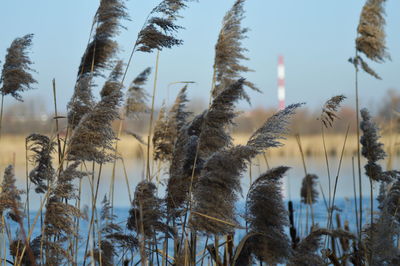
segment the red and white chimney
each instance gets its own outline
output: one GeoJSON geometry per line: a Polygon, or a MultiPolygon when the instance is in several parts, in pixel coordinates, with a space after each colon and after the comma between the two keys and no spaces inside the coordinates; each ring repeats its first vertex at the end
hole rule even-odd
{"type": "Polygon", "coordinates": [[[277,70],[278,78],[278,94],[279,106],[279,110],[281,110],[285,108],[285,73],[284,58],[281,54],[278,58],[278,66],[277,70]]]}

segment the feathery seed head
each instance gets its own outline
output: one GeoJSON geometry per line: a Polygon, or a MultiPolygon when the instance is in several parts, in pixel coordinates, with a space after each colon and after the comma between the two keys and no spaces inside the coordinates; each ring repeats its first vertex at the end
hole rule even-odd
{"type": "Polygon", "coordinates": [[[367,0],[361,12],[359,24],[357,29],[358,35],[356,42],[356,46],[357,50],[363,53],[370,59],[377,62],[382,62],[390,57],[386,49],[385,38],[385,32],[384,28],[385,24],[385,19],[384,17],[385,13],[384,6],[385,0],[367,0]]]}
{"type": "Polygon", "coordinates": [[[20,38],[16,38],[11,44],[7,51],[0,79],[0,91],[3,96],[10,95],[19,101],[22,101],[22,97],[20,93],[26,90],[32,89],[32,84],[37,83],[37,82],[33,77],[31,73],[34,70],[30,67],[33,63],[27,54],[32,42],[33,34],[28,34],[20,38]]]}

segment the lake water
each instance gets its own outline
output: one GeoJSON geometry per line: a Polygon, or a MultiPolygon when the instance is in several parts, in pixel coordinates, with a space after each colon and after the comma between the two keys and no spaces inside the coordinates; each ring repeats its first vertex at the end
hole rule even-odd
{"type": "MultiPolygon", "coordinates": [[[[350,227],[353,232],[356,230],[353,178],[352,158],[347,157],[343,159],[339,175],[338,170],[339,161],[335,158],[329,158],[330,167],[332,190],[336,176],[338,176],[336,199],[335,205],[342,210],[340,214],[343,226],[344,221],[348,221],[350,227]]],[[[277,157],[268,159],[269,167],[274,167],[282,165],[291,167],[283,181],[284,195],[285,202],[292,200],[294,204],[295,214],[295,221],[301,236],[306,234],[306,230],[305,207],[301,205],[299,200],[301,183],[304,176],[304,172],[303,165],[300,158],[296,157],[277,157]]],[[[115,213],[118,217],[117,222],[125,226],[130,204],[128,189],[133,197],[136,184],[142,180],[144,167],[143,162],[128,160],[125,163],[129,185],[127,185],[123,167],[120,160],[117,164],[116,171],[114,204],[115,208],[115,213]]],[[[322,158],[306,158],[306,162],[307,172],[318,175],[320,184],[323,190],[325,197],[328,197],[328,180],[325,160],[322,158]]],[[[254,181],[260,173],[266,171],[267,167],[264,159],[261,157],[252,162],[251,171],[247,171],[242,179],[242,184],[244,196],[247,192],[250,183],[250,179],[254,181]]],[[[104,196],[109,193],[112,173],[112,165],[105,165],[102,170],[98,200],[99,204],[104,196]]],[[[322,227],[326,227],[327,215],[326,206],[320,190],[320,197],[318,202],[314,207],[315,222],[322,227]]],[[[363,174],[362,179],[362,188],[364,197],[363,202],[365,219],[370,212],[369,192],[370,186],[369,181],[363,174]]],[[[85,178],[82,183],[81,206],[91,205],[91,192],[89,178],[85,178]]],[[[34,193],[30,193],[30,210],[31,224],[34,219],[36,212],[40,206],[41,196],[34,193]]],[[[22,167],[17,167],[16,172],[18,188],[25,188],[25,169],[22,167]]],[[[82,220],[81,227],[81,234],[85,236],[88,229],[88,222],[82,220]]],[[[159,177],[161,183],[165,182],[166,174],[168,169],[161,169],[159,177]]],[[[39,218],[33,234],[35,236],[40,234],[40,220],[39,218]]],[[[239,213],[243,213],[243,198],[241,198],[238,204],[238,209],[239,213]]],[[[246,232],[242,230],[238,230],[236,239],[240,239],[246,232]]],[[[397,157],[393,162],[394,169],[400,166],[400,161],[397,157]]],[[[164,187],[160,185],[159,196],[163,196],[164,187]]],[[[356,186],[358,195],[358,176],[356,170],[356,186]]],[[[14,224],[10,230],[14,232],[16,228],[14,224]]],[[[80,250],[83,256],[84,246],[80,250]]],[[[97,168],[94,175],[97,177],[97,168]]],[[[376,194],[378,188],[374,188],[376,194]]]]}
{"type": "MultiPolygon", "coordinates": [[[[124,172],[124,168],[120,160],[116,166],[114,206],[122,208],[130,206],[128,188],[132,196],[136,186],[144,177],[144,163],[136,160],[126,160],[125,165],[129,186],[127,185],[124,172]]],[[[300,196],[301,181],[304,176],[304,169],[300,157],[275,157],[267,159],[270,167],[285,166],[291,167],[284,178],[283,183],[284,196],[286,200],[298,200],[300,196]]],[[[333,194],[334,182],[338,175],[336,198],[350,199],[354,197],[352,158],[350,157],[343,158],[340,171],[338,172],[339,159],[331,157],[329,158],[331,181],[331,188],[333,194]]],[[[322,187],[323,193],[320,192],[320,200],[323,200],[322,193],[327,199],[329,194],[328,185],[328,179],[325,160],[324,158],[305,158],[307,171],[308,173],[315,174],[319,177],[319,191],[322,187]]],[[[254,181],[259,175],[267,170],[267,166],[263,157],[260,157],[252,161],[251,171],[244,173],[242,180],[243,193],[246,193],[249,187],[250,179],[254,181]]],[[[112,174],[112,164],[103,166],[100,180],[98,202],[100,202],[104,195],[109,194],[112,174]]],[[[91,204],[91,192],[89,178],[83,178],[82,186],[81,205],[82,206],[91,204]]],[[[24,189],[26,186],[25,176],[26,176],[24,167],[17,167],[16,171],[17,183],[18,187],[24,189]]],[[[364,169],[362,168],[362,186],[363,196],[369,196],[370,185],[369,180],[364,174],[364,169]]],[[[31,211],[39,208],[40,204],[40,195],[30,192],[31,211]]],[[[168,168],[162,168],[159,172],[159,177],[160,183],[166,183],[168,168]]],[[[393,159],[393,168],[398,169],[400,165],[400,157],[393,159]]],[[[359,196],[358,191],[359,186],[357,166],[356,166],[356,180],[357,196],[359,196]]],[[[160,184],[160,196],[163,196],[164,187],[160,184]]],[[[96,166],[95,175],[97,182],[97,168],[96,166]]],[[[378,192],[378,186],[373,189],[378,192]]],[[[362,161],[363,168],[364,161],[362,161]]]]}

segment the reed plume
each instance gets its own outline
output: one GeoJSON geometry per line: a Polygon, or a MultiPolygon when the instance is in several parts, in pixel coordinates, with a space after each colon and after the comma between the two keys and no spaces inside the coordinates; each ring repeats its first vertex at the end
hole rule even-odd
{"type": "MultiPolygon", "coordinates": [[[[20,223],[23,215],[21,199],[21,195],[23,194],[23,191],[18,189],[15,184],[16,181],[14,173],[14,169],[12,165],[9,165],[5,170],[3,180],[1,186],[2,190],[0,194],[0,215],[9,217],[13,221],[20,223]]],[[[2,226],[5,225],[1,222],[2,226]]]]}
{"type": "Polygon", "coordinates": [[[254,265],[254,260],[252,254],[252,249],[251,236],[254,234],[248,234],[246,240],[246,236],[242,239],[235,251],[235,257],[234,257],[232,265],[235,266],[241,266],[254,265]],[[245,241],[244,243],[242,242],[245,241]]]}
{"type": "Polygon", "coordinates": [[[384,28],[385,24],[385,19],[384,17],[385,13],[384,6],[385,0],[367,0],[362,10],[360,17],[359,24],[357,30],[358,36],[356,39],[356,49],[366,55],[370,59],[377,62],[382,62],[386,59],[390,58],[388,53],[386,49],[385,38],[385,32],[384,28]]]}
{"type": "Polygon", "coordinates": [[[236,103],[244,93],[243,85],[245,81],[244,79],[240,79],[230,84],[226,84],[226,86],[213,100],[208,110],[204,114],[204,120],[201,128],[201,132],[199,142],[199,155],[205,159],[212,155],[215,152],[221,149],[232,145],[232,138],[226,131],[226,127],[227,127],[233,124],[233,120],[237,114],[234,109],[236,103]]]}
{"type": "Polygon", "coordinates": [[[314,174],[307,174],[303,179],[300,193],[301,197],[301,202],[307,204],[313,204],[317,202],[319,193],[316,187],[317,185],[318,176],[314,174]]]}
{"type": "Polygon", "coordinates": [[[170,48],[183,44],[182,40],[178,39],[174,36],[177,31],[183,27],[180,26],[174,23],[179,16],[179,11],[187,6],[184,4],[190,0],[163,0],[160,4],[153,9],[149,16],[150,17],[138,35],[138,38],[135,45],[137,51],[147,52],[149,53],[155,50],[161,50],[164,48],[170,48]]]}
{"type": "Polygon", "coordinates": [[[93,110],[83,117],[76,128],[70,139],[69,148],[68,159],[74,161],[93,161],[99,163],[99,164],[111,161],[115,159],[114,148],[113,142],[117,139],[111,125],[113,121],[119,117],[118,108],[122,101],[122,88],[119,79],[122,75],[122,63],[120,60],[114,68],[104,85],[101,91],[101,100],[94,106],[93,110]]]}
{"type": "MultiPolygon", "coordinates": [[[[172,157],[170,169],[170,177],[168,181],[167,192],[168,209],[178,211],[182,206],[186,199],[191,185],[194,186],[197,180],[198,175],[203,165],[203,162],[215,152],[225,147],[230,147],[232,141],[230,136],[226,131],[226,127],[233,124],[233,120],[236,115],[234,111],[234,105],[243,93],[243,79],[239,79],[236,83],[230,85],[214,99],[208,110],[196,116],[190,123],[185,126],[180,121],[181,128],[176,140],[172,157]]],[[[187,113],[182,116],[187,116],[187,113]]]]}
{"type": "Polygon", "coordinates": [[[203,160],[197,156],[198,142],[204,118],[204,113],[197,116],[190,122],[183,126],[179,133],[176,141],[174,147],[169,172],[169,177],[167,186],[166,197],[168,213],[172,215],[173,217],[181,215],[184,210],[184,204],[186,201],[192,181],[192,174],[193,176],[193,181],[196,181],[203,164],[203,160]]]}
{"type": "Polygon", "coordinates": [[[364,251],[367,258],[370,258],[369,265],[398,265],[400,262],[400,253],[396,245],[394,244],[396,240],[396,236],[399,229],[398,224],[393,223],[392,217],[382,213],[380,217],[374,222],[372,226],[370,224],[366,226],[363,230],[363,240],[365,247],[364,251]]]}
{"type": "Polygon", "coordinates": [[[46,205],[46,211],[44,219],[44,230],[43,245],[46,250],[46,263],[50,265],[58,265],[66,259],[68,262],[72,262],[73,259],[68,250],[66,250],[64,245],[70,236],[78,236],[74,226],[74,219],[83,217],[83,216],[79,209],[68,203],[68,201],[77,200],[76,189],[73,184],[73,180],[80,179],[88,174],[77,170],[79,162],[74,162],[61,172],[53,189],[51,189],[46,205]]]}
{"type": "Polygon", "coordinates": [[[134,200],[132,202],[132,206],[129,211],[129,215],[127,223],[127,227],[129,230],[137,232],[137,234],[142,236],[146,239],[152,240],[157,232],[165,232],[166,226],[163,221],[165,217],[163,210],[162,200],[156,196],[156,191],[157,189],[153,182],[143,181],[137,185],[135,192],[134,200]]]}
{"type": "Polygon", "coordinates": [[[339,110],[341,103],[347,98],[343,95],[338,95],[329,99],[323,106],[321,114],[320,119],[326,128],[331,127],[332,127],[334,121],[338,118],[337,114],[338,108],[339,110]]]}
{"type": "Polygon", "coordinates": [[[385,158],[386,154],[383,148],[383,144],[379,142],[380,137],[379,135],[379,131],[376,125],[372,120],[368,110],[364,108],[361,112],[362,121],[360,123],[360,127],[363,133],[361,137],[360,142],[362,146],[361,154],[367,159],[367,164],[365,165],[366,175],[375,181],[390,181],[392,178],[390,172],[383,172],[382,168],[377,162],[385,158]]]}
{"type": "Polygon", "coordinates": [[[223,235],[233,232],[234,228],[238,226],[236,219],[235,205],[238,197],[238,193],[241,193],[240,177],[242,172],[246,169],[247,162],[258,154],[269,148],[277,147],[282,145],[279,141],[287,131],[288,120],[290,117],[301,104],[294,104],[277,113],[268,119],[250,138],[246,145],[240,145],[229,148],[222,149],[211,156],[205,161],[204,166],[200,172],[200,176],[193,192],[194,201],[193,206],[193,210],[190,222],[195,229],[208,234],[223,235]]]}
{"type": "Polygon", "coordinates": [[[320,265],[326,265],[323,257],[316,254],[320,249],[322,237],[324,235],[330,236],[336,238],[341,238],[345,239],[354,240],[355,236],[351,233],[340,229],[335,230],[331,230],[320,228],[314,229],[311,233],[302,240],[300,242],[297,247],[293,252],[287,265],[290,266],[297,266],[320,265]]]}
{"type": "Polygon", "coordinates": [[[35,168],[30,172],[29,177],[32,183],[36,185],[35,189],[36,193],[45,193],[54,180],[55,171],[53,167],[52,160],[52,154],[55,150],[56,143],[46,136],[39,134],[31,134],[26,138],[26,142],[30,151],[34,153],[32,157],[31,156],[31,161],[35,164],[35,168]]]}
{"type": "MultiPolygon", "coordinates": [[[[242,47],[242,40],[246,38],[247,28],[242,28],[241,23],[244,17],[244,4],[245,0],[236,0],[232,8],[228,11],[223,20],[222,25],[215,48],[214,71],[213,87],[211,93],[214,98],[229,85],[233,83],[243,74],[252,70],[245,66],[241,65],[241,60],[249,60],[244,54],[248,49],[242,47]]],[[[259,91],[259,89],[252,83],[248,81],[244,81],[244,84],[254,90],[259,91]]],[[[249,98],[246,93],[243,93],[242,97],[249,101],[249,98]]]]}
{"type": "Polygon", "coordinates": [[[399,210],[400,194],[400,179],[397,178],[392,184],[387,194],[383,200],[381,200],[380,209],[382,210],[384,209],[387,213],[394,217],[394,219],[398,222],[396,223],[400,223],[400,214],[399,210]]]}
{"type": "Polygon", "coordinates": [[[270,265],[285,263],[290,254],[290,241],[285,232],[285,226],[289,225],[287,218],[288,217],[282,197],[282,184],[280,180],[289,168],[281,166],[272,169],[263,174],[254,181],[249,190],[247,202],[248,213],[246,216],[250,232],[256,233],[250,240],[253,254],[261,261],[263,261],[270,265]]]}
{"type": "Polygon", "coordinates": [[[288,125],[289,127],[289,120],[295,112],[297,108],[301,107],[304,103],[299,103],[295,104],[291,104],[284,109],[278,112],[272,116],[257,130],[253,133],[248,142],[248,145],[257,150],[257,152],[261,152],[265,149],[271,147],[279,147],[283,145],[280,141],[285,139],[285,137],[289,132],[288,125]]]}
{"type": "Polygon", "coordinates": [[[22,97],[21,94],[22,92],[33,88],[32,85],[38,82],[33,78],[32,73],[34,70],[30,67],[33,63],[28,55],[28,49],[31,47],[32,43],[33,34],[28,34],[22,37],[14,39],[10,46],[7,50],[7,52],[3,66],[0,81],[0,89],[2,96],[10,95],[19,101],[22,101],[22,97]]]}
{"type": "Polygon", "coordinates": [[[127,92],[125,108],[125,115],[130,116],[136,117],[140,114],[148,111],[147,101],[148,99],[148,95],[143,87],[146,83],[151,72],[150,66],[140,73],[132,82],[127,92]]]}
{"type": "Polygon", "coordinates": [[[152,140],[154,149],[153,154],[154,160],[159,160],[164,161],[168,160],[168,157],[172,154],[173,144],[169,135],[171,132],[168,131],[168,118],[166,108],[164,103],[160,110],[154,127],[154,131],[152,140]]]}
{"type": "Polygon", "coordinates": [[[353,58],[348,59],[350,60],[348,61],[353,64],[356,69],[358,70],[359,66],[361,66],[361,69],[368,74],[375,78],[379,80],[381,80],[381,78],[368,64],[365,60],[363,60],[361,56],[357,56],[353,58]]]}
{"type": "Polygon", "coordinates": [[[165,108],[166,107],[162,107],[159,113],[159,117],[155,124],[153,137],[154,155],[155,160],[167,161],[171,161],[174,147],[179,132],[186,122],[186,120],[190,113],[185,110],[186,104],[188,102],[186,94],[187,86],[184,86],[179,93],[176,99],[174,104],[169,111],[167,115],[165,108]]]}
{"type": "Polygon", "coordinates": [[[22,253],[25,248],[25,240],[18,237],[10,242],[9,249],[11,257],[12,255],[14,258],[18,258],[21,262],[21,264],[25,266],[36,265],[36,261],[40,256],[40,245],[41,237],[39,236],[40,237],[36,237],[31,241],[29,245],[29,250],[32,252],[28,255],[26,251],[21,259],[17,257],[22,255],[22,253]]]}
{"type": "Polygon", "coordinates": [[[95,103],[92,92],[92,78],[90,74],[86,74],[81,76],[81,78],[77,82],[75,86],[74,93],[70,101],[67,106],[68,112],[68,123],[74,130],[83,117],[91,111],[94,107],[95,103]]]}
{"type": "Polygon", "coordinates": [[[127,248],[132,251],[137,245],[137,240],[131,236],[124,234],[122,228],[119,224],[115,223],[116,215],[112,214],[112,208],[109,201],[105,195],[102,201],[102,206],[100,216],[101,221],[101,225],[99,231],[102,237],[101,242],[101,247],[96,248],[93,253],[93,259],[99,264],[107,266],[115,265],[114,258],[118,254],[118,248],[127,248]]]}
{"type": "Polygon", "coordinates": [[[128,16],[125,5],[123,0],[101,0],[95,16],[94,22],[96,23],[96,31],[91,41],[86,48],[81,60],[78,73],[78,80],[87,73],[96,76],[101,75],[101,70],[108,69],[113,66],[111,60],[115,55],[119,45],[112,39],[118,34],[120,29],[124,27],[121,24],[121,20],[128,19],[128,16]]]}
{"type": "Polygon", "coordinates": [[[188,86],[186,84],[180,91],[177,96],[173,106],[171,108],[168,115],[169,119],[168,120],[168,127],[172,132],[173,130],[172,134],[174,141],[177,137],[178,133],[181,129],[186,123],[188,118],[191,113],[187,111],[186,110],[186,105],[188,101],[187,96],[187,90],[188,86]]]}
{"type": "MultiPolygon", "coordinates": [[[[393,184],[386,195],[380,194],[381,200],[379,207],[380,211],[379,217],[375,219],[373,224],[368,225],[363,229],[364,242],[368,256],[371,260],[370,265],[396,265],[400,263],[400,252],[395,244],[396,242],[396,236],[400,228],[399,225],[400,217],[398,209],[399,208],[400,192],[400,182],[398,178],[393,184]]],[[[384,185],[384,182],[380,183],[384,185]]]]}

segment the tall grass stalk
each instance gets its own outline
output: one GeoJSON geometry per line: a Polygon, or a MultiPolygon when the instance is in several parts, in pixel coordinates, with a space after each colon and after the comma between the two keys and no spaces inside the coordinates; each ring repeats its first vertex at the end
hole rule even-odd
{"type": "Polygon", "coordinates": [[[147,143],[147,148],[146,169],[146,177],[149,182],[151,180],[150,165],[150,151],[151,139],[153,123],[154,115],[154,108],[157,84],[159,61],[160,52],[161,51],[157,50],[156,61],[154,79],[153,89],[151,106],[150,115],[149,127],[147,143]]]}
{"type": "MultiPolygon", "coordinates": [[[[78,233],[75,237],[74,241],[75,241],[73,249],[75,253],[74,254],[74,258],[75,264],[78,264],[78,257],[79,239],[79,235],[78,233]]],[[[82,179],[79,180],[78,194],[78,198],[76,204],[77,204],[76,206],[79,210],[81,207],[81,201],[82,183],[82,179]]],[[[79,232],[80,228],[80,217],[77,217],[76,222],[76,232],[79,232]]]]}
{"type": "Polygon", "coordinates": [[[341,153],[338,166],[337,173],[335,178],[335,182],[334,187],[332,201],[330,208],[329,221],[328,229],[329,229],[333,226],[332,221],[333,212],[334,208],[336,194],[338,181],[342,164],[343,157],[349,131],[350,127],[350,125],[348,125],[346,132],[345,138],[343,144],[341,153]]]}
{"type": "Polygon", "coordinates": [[[352,157],[352,172],[353,182],[354,204],[355,210],[356,226],[357,233],[359,236],[359,216],[358,209],[357,198],[356,179],[355,168],[354,157],[352,157]]]}
{"type": "MultiPolygon", "coordinates": [[[[359,238],[361,242],[362,223],[363,211],[363,205],[362,200],[363,196],[362,189],[361,166],[360,135],[360,130],[359,126],[360,122],[359,113],[359,93],[358,80],[358,76],[359,70],[357,65],[355,65],[355,90],[356,98],[355,96],[356,110],[356,122],[357,128],[356,126],[357,140],[357,165],[358,169],[359,189],[359,202],[360,210],[359,208],[360,213],[359,218],[360,219],[359,224],[360,228],[359,229],[359,238]]],[[[355,55],[358,56],[358,52],[356,48],[356,50],[355,55]]]]}
{"type": "Polygon", "coordinates": [[[131,190],[130,187],[129,180],[126,168],[125,162],[123,158],[121,157],[122,166],[123,166],[125,182],[126,182],[128,195],[129,201],[131,203],[133,199],[132,198],[131,190]]]}
{"type": "MultiPolygon", "coordinates": [[[[307,199],[306,199],[308,207],[307,205],[306,208],[306,232],[308,235],[308,219],[309,221],[308,214],[308,209],[310,209],[312,224],[313,227],[314,225],[314,220],[313,203],[311,197],[311,189],[313,189],[309,186],[307,186],[307,199]]],[[[300,134],[296,134],[296,139],[301,156],[303,168],[305,176],[309,175],[308,174],[305,161],[305,158],[302,145],[301,143],[300,134]]]]}
{"type": "Polygon", "coordinates": [[[328,206],[331,206],[331,200],[332,196],[331,187],[331,179],[329,161],[326,146],[325,132],[324,127],[321,122],[321,134],[323,142],[324,155],[326,164],[328,180],[328,206]]]}
{"type": "Polygon", "coordinates": [[[55,115],[54,120],[55,118],[56,132],[57,141],[58,151],[58,163],[61,164],[61,155],[62,157],[61,143],[59,131],[59,123],[58,119],[60,118],[58,115],[57,103],[56,84],[56,82],[54,78],[53,77],[52,83],[53,95],[54,111],[55,115]]]}
{"type": "Polygon", "coordinates": [[[30,228],[30,214],[29,216],[30,210],[30,203],[29,196],[30,192],[29,183],[29,171],[28,160],[29,162],[28,155],[28,143],[26,139],[25,141],[25,165],[26,183],[26,204],[27,222],[28,228],[30,228]]]}
{"type": "MultiPolygon", "coordinates": [[[[102,172],[102,168],[103,164],[100,164],[99,167],[97,181],[96,188],[94,192],[94,179],[95,174],[94,171],[95,167],[95,163],[93,161],[93,165],[92,172],[93,170],[92,179],[92,194],[94,193],[94,198],[92,198],[92,209],[91,218],[90,220],[88,234],[86,242],[85,251],[84,255],[85,254],[87,253],[88,246],[90,239],[90,235],[91,233],[95,234],[94,226],[96,210],[96,207],[98,195],[99,186],[102,172]]],[[[83,265],[86,265],[86,256],[83,263],[83,265]]],[[[93,240],[94,242],[94,238],[93,236],[93,240]]]]}

